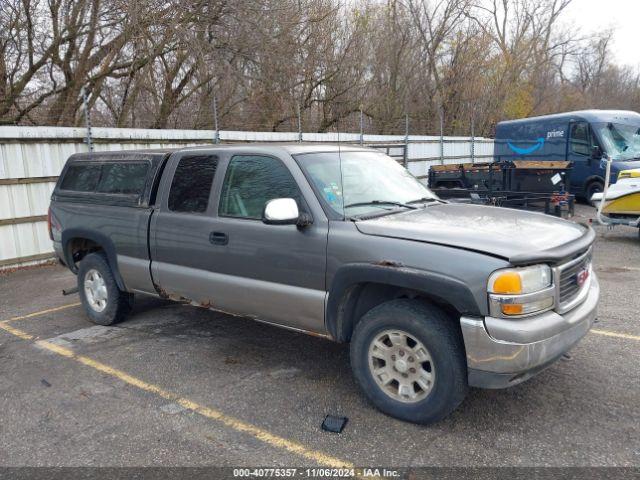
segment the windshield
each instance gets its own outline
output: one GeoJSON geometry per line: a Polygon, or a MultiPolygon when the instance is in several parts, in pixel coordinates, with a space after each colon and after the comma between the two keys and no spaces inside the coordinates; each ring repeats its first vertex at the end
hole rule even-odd
{"type": "Polygon", "coordinates": [[[363,151],[348,151],[339,153],[333,152],[302,154],[296,157],[324,204],[336,214],[342,217],[351,217],[389,210],[404,210],[410,207],[407,202],[428,201],[437,199],[433,193],[422,184],[395,160],[383,153],[363,151]]]}
{"type": "Polygon", "coordinates": [[[604,150],[610,155],[613,160],[628,160],[636,158],[640,158],[640,125],[636,125],[615,123],[595,123],[594,128],[603,145],[604,150]]]}

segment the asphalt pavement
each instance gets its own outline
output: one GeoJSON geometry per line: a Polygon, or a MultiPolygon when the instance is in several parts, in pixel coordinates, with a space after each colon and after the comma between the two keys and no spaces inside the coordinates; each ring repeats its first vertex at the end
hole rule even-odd
{"type": "MultiPolygon", "coordinates": [[[[640,241],[637,230],[621,227],[611,230],[598,226],[594,268],[601,281],[602,294],[598,324],[569,355],[526,383],[504,390],[471,390],[465,402],[450,417],[433,426],[419,426],[389,418],[372,407],[360,393],[350,372],[348,346],[199,308],[148,298],[139,298],[129,321],[110,327],[95,326],[86,319],[77,295],[61,296],[62,289],[75,286],[75,277],[61,266],[37,267],[0,275],[0,367],[0,466],[340,466],[640,466],[640,241]],[[348,424],[341,434],[321,431],[320,424],[327,413],[348,417],[348,424]]],[[[578,206],[578,221],[594,215],[589,207],[578,206]]]]}

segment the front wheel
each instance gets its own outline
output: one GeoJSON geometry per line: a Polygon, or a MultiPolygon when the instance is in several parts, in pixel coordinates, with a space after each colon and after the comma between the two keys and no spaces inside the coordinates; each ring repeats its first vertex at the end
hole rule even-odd
{"type": "Polygon", "coordinates": [[[594,181],[588,185],[585,192],[586,200],[588,204],[591,204],[591,200],[592,196],[596,193],[600,193],[604,191],[604,185],[599,181],[594,181]]]}
{"type": "Polygon", "coordinates": [[[351,361],[354,374],[365,394],[376,407],[388,415],[411,422],[426,424],[437,422],[451,413],[465,398],[468,388],[465,352],[459,329],[453,320],[437,307],[417,300],[400,299],[384,303],[366,313],[357,325],[351,341],[351,361]]]}
{"type": "Polygon", "coordinates": [[[78,269],[78,292],[86,313],[91,321],[99,325],[111,325],[123,320],[130,311],[133,303],[133,294],[120,290],[105,256],[101,253],[92,253],[83,258],[78,269]]]}

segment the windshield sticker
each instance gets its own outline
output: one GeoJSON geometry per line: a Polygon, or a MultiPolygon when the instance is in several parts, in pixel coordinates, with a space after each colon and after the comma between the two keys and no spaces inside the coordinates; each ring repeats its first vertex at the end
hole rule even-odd
{"type": "Polygon", "coordinates": [[[341,194],[336,184],[332,183],[331,186],[325,187],[323,188],[325,199],[330,203],[336,205],[341,203],[338,198],[341,194]]]}

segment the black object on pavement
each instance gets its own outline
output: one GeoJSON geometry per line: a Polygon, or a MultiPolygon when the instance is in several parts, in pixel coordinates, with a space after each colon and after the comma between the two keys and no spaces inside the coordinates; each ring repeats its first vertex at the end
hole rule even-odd
{"type": "Polygon", "coordinates": [[[341,433],[346,425],[348,421],[348,417],[340,417],[331,415],[327,415],[324,420],[321,426],[323,430],[335,433],[341,433]]]}

